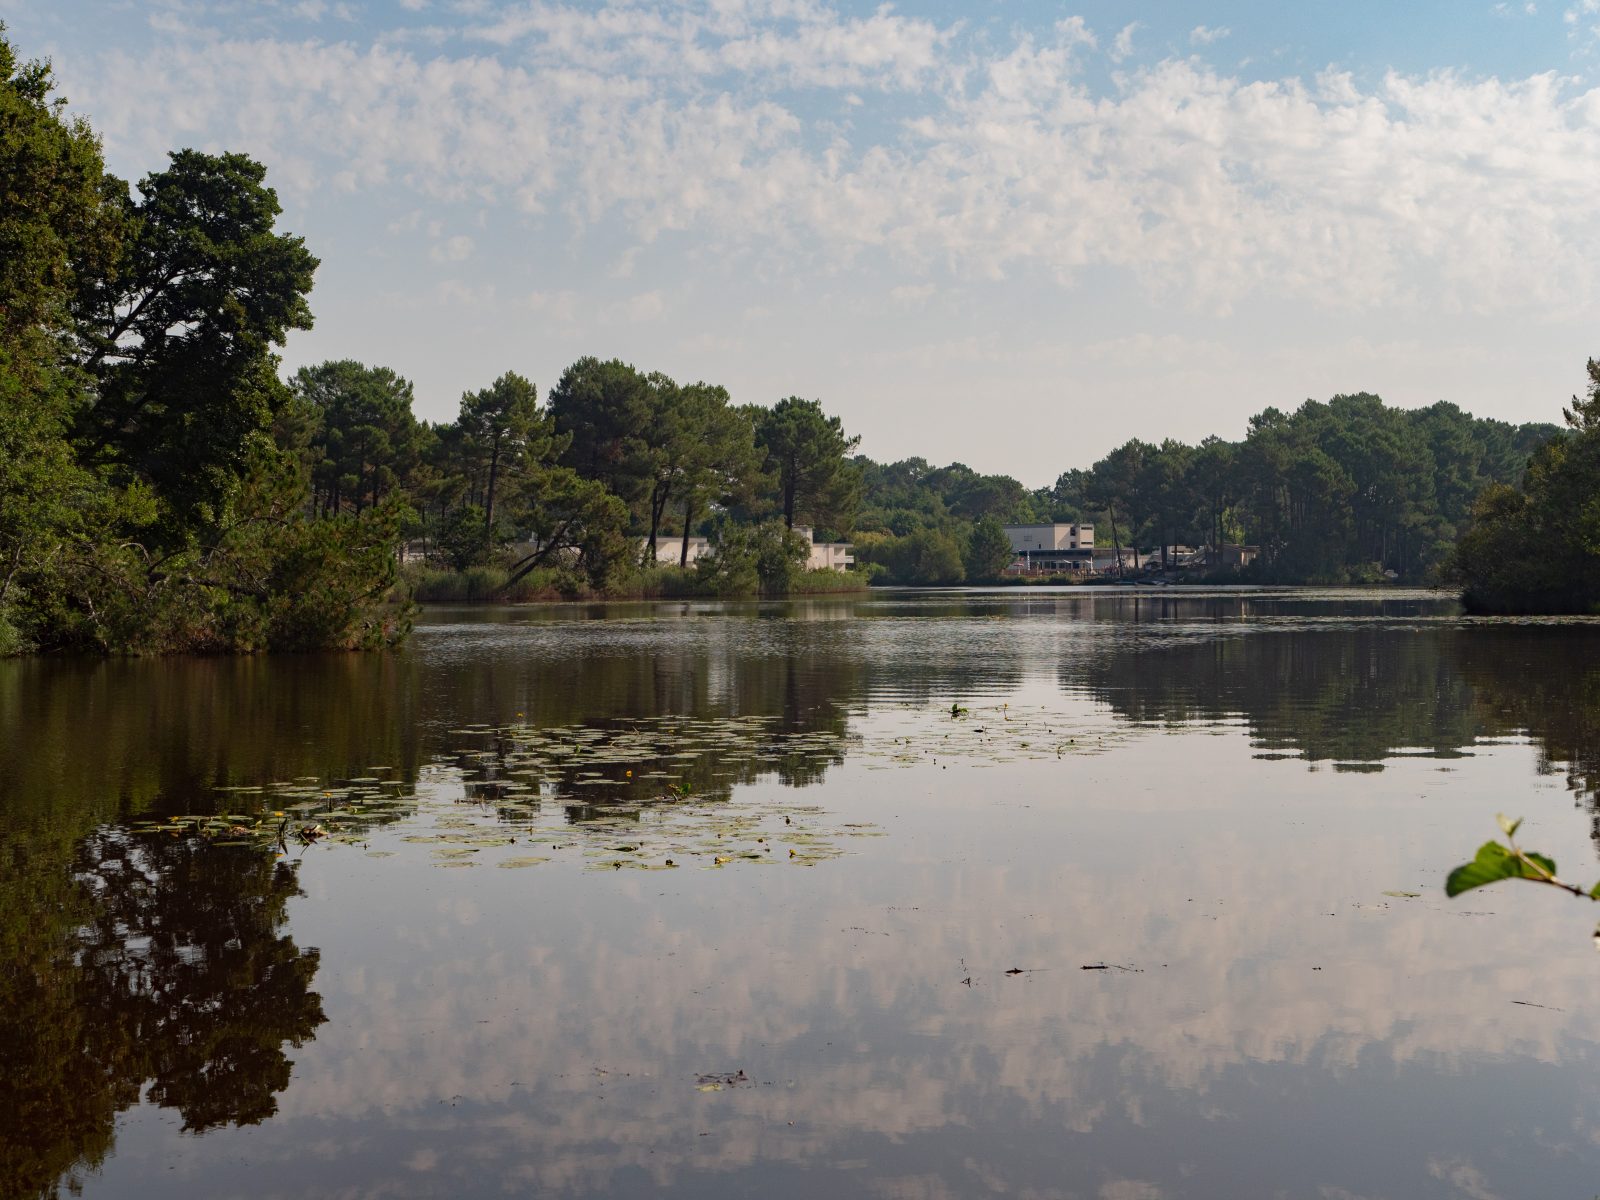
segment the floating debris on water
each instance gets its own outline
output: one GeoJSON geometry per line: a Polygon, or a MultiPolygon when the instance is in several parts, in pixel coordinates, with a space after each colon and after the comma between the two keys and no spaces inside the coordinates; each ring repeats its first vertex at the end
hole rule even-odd
{"type": "Polygon", "coordinates": [[[716,1092],[740,1086],[749,1085],[753,1083],[742,1068],[735,1072],[701,1074],[696,1077],[697,1089],[702,1092],[716,1092]]]}

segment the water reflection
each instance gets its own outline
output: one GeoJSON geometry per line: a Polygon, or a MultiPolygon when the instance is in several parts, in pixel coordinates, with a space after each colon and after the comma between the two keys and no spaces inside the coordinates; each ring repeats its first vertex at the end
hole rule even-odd
{"type": "Polygon", "coordinates": [[[272,1116],[292,1070],[284,1047],[302,1045],[325,1019],[312,982],[318,967],[317,951],[300,949],[285,931],[288,900],[300,894],[293,867],[254,850],[214,847],[195,837],[138,837],[105,825],[82,839],[67,859],[53,857],[44,845],[7,841],[11,866],[0,901],[4,956],[0,1066],[7,1084],[0,1092],[0,1192],[9,1196],[50,1195],[61,1185],[78,1191],[85,1171],[99,1167],[111,1148],[116,1115],[140,1101],[179,1112],[185,1132],[256,1123],[272,1116]]]}
{"type": "Polygon", "coordinates": [[[1543,846],[1570,860],[1574,841],[1531,793],[1558,775],[1592,813],[1600,779],[1600,627],[1465,623],[1432,597],[1109,594],[870,597],[825,603],[454,614],[397,655],[181,663],[0,663],[0,1072],[0,1194],[46,1195],[61,1183],[111,1195],[493,1194],[958,1196],[988,1191],[1130,1200],[1165,1196],[1573,1195],[1600,1166],[1600,1036],[1581,931],[1515,891],[1462,905],[1437,898],[1442,871],[1489,831],[1487,817],[1526,798],[1543,846]],[[707,809],[826,810],[833,832],[873,823],[885,833],[813,866],[585,873],[544,847],[561,821],[604,825],[670,802],[707,809]],[[291,857],[145,829],[170,813],[229,812],[254,803],[343,824],[351,839],[291,857]],[[457,840],[476,814],[502,838],[538,838],[542,865],[527,871],[441,871],[417,824],[433,818],[457,840]],[[1125,731],[1096,755],[1002,755],[944,712],[957,699],[986,721],[1125,731]],[[915,735],[935,746],[955,727],[968,753],[886,752],[915,735]],[[749,1082],[706,1094],[696,1079],[739,1069],[749,1082]]]}
{"type": "Polygon", "coordinates": [[[1460,758],[1484,741],[1527,736],[1540,748],[1542,771],[1564,773],[1579,802],[1594,811],[1600,788],[1600,624],[1510,625],[1452,623],[1435,626],[1358,625],[1325,631],[1313,639],[1266,626],[1213,637],[1190,629],[1155,644],[1133,637],[1084,659],[1063,662],[1057,675],[1062,688],[1091,695],[1129,721],[1160,726],[1244,720],[1259,751],[1347,768],[1376,767],[1400,757],[1460,758]]]}

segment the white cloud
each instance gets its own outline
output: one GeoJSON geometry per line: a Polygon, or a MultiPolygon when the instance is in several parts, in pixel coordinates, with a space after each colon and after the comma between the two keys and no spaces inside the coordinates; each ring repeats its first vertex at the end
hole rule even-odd
{"type": "Polygon", "coordinates": [[[455,235],[433,246],[429,253],[435,262],[461,262],[470,257],[474,249],[474,242],[472,238],[462,235],[455,235]]]}
{"type": "Polygon", "coordinates": [[[667,308],[666,299],[660,291],[649,291],[631,296],[608,309],[607,316],[612,319],[622,319],[633,322],[647,322],[656,320],[664,314],[667,308]]]}
{"type": "Polygon", "coordinates": [[[956,27],[942,29],[931,22],[897,15],[886,5],[865,18],[846,17],[818,0],[686,0],[677,4],[616,3],[583,9],[535,0],[498,10],[465,30],[470,38],[515,49],[529,61],[554,69],[578,69],[636,76],[685,78],[731,74],[757,79],[766,87],[910,87],[924,81],[940,66],[940,54],[956,34],[956,27]]]}
{"type": "Polygon", "coordinates": [[[1130,57],[1133,52],[1133,39],[1136,32],[1141,26],[1141,22],[1135,21],[1123,27],[1118,33],[1113,41],[1110,56],[1113,61],[1119,63],[1130,57]]]}
{"type": "Polygon", "coordinates": [[[1191,31],[1188,38],[1193,45],[1209,45],[1226,38],[1232,33],[1228,27],[1209,27],[1202,24],[1195,27],[1191,31]]]}
{"type": "Polygon", "coordinates": [[[569,324],[576,321],[581,302],[577,293],[570,290],[561,290],[554,292],[535,291],[528,294],[524,301],[528,309],[557,323],[569,324]]]}
{"type": "Polygon", "coordinates": [[[889,294],[892,301],[899,305],[910,307],[919,307],[937,293],[937,287],[930,282],[918,285],[898,285],[891,289],[889,294]]]}
{"type": "Polygon", "coordinates": [[[447,279],[440,283],[434,293],[435,302],[442,306],[470,308],[488,308],[494,306],[497,290],[493,284],[474,285],[458,279],[447,279]]]}
{"type": "MultiPolygon", "coordinates": [[[[813,0],[737,0],[676,6],[643,1],[581,10],[526,4],[478,22],[478,33],[513,47],[505,56],[421,57],[393,46],[232,39],[107,55],[69,85],[113,147],[152,163],[174,143],[243,146],[269,163],[277,186],[312,201],[334,182],[424,206],[454,203],[524,212],[551,236],[579,238],[602,222],[623,232],[606,254],[627,274],[640,248],[679,231],[716,256],[847,269],[867,256],[980,280],[1029,271],[1069,284],[1088,268],[1128,271],[1154,296],[1220,312],[1250,296],[1294,297],[1334,308],[1386,304],[1450,311],[1570,311],[1597,298],[1588,265],[1600,257],[1600,197],[1589,178],[1600,124],[1600,97],[1550,73],[1517,80],[1391,74],[1374,86],[1330,70],[1315,80],[1239,81],[1195,61],[1170,60],[1120,76],[1113,91],[1096,95],[1078,69],[1095,38],[1077,19],[999,47],[884,11],[849,19],[813,0]],[[813,118],[781,87],[865,97],[868,114],[884,90],[901,93],[883,119],[849,131],[813,118]]],[[[475,246],[459,235],[432,248],[439,261],[463,261],[475,246]]],[[[1118,32],[1107,57],[1130,54],[1137,22],[1118,32]]]]}
{"type": "Polygon", "coordinates": [[[1097,39],[1083,18],[1078,15],[1057,21],[1054,28],[1060,42],[1065,45],[1079,45],[1090,48],[1097,47],[1097,39]]]}

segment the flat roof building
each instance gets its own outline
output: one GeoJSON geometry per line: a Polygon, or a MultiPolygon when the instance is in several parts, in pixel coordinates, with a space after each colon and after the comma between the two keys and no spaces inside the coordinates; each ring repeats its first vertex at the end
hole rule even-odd
{"type": "Polygon", "coordinates": [[[1003,526],[1015,556],[1011,570],[1024,572],[1093,569],[1094,528],[1091,524],[1040,523],[1003,526]]]}

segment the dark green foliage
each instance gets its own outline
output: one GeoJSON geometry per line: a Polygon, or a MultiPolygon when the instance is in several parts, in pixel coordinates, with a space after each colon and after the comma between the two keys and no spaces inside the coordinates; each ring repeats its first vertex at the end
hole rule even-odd
{"type": "Polygon", "coordinates": [[[886,583],[925,584],[996,579],[1013,557],[1001,525],[1041,519],[1039,498],[1010,476],[979,474],[960,462],[936,469],[919,457],[882,465],[860,456],[854,461],[862,481],[863,502],[857,521],[857,558],[877,569],[886,583]]]}
{"type": "Polygon", "coordinates": [[[508,591],[533,571],[581,571],[589,589],[633,591],[654,585],[639,575],[641,541],[647,574],[671,552],[660,553],[663,536],[677,538],[679,565],[687,563],[689,540],[696,532],[718,529],[723,562],[707,565],[691,590],[725,595],[739,590],[782,592],[795,578],[784,564],[798,542],[785,538],[775,544],[759,526],[788,502],[807,516],[846,527],[853,509],[853,473],[844,455],[853,443],[813,402],[783,402],[780,414],[731,404],[725,388],[702,382],[682,386],[660,373],[642,373],[627,363],[583,358],[564,371],[542,410],[527,382],[510,374],[482,393],[468,394],[457,422],[430,431],[430,450],[411,483],[432,560],[459,569],[497,562],[505,564],[508,591]],[[757,429],[765,429],[775,442],[757,446],[757,429]],[[473,520],[482,522],[482,537],[468,532],[473,520]]]}
{"type": "Polygon", "coordinates": [[[484,510],[475,504],[466,504],[448,513],[436,527],[435,557],[455,571],[463,571],[488,564],[495,556],[495,546],[488,528],[484,510]]]}
{"type": "Polygon", "coordinates": [[[537,389],[530,381],[512,372],[506,372],[488,388],[462,396],[458,426],[468,444],[474,447],[486,462],[486,480],[483,522],[486,534],[494,530],[497,493],[501,475],[508,472],[517,478],[529,460],[544,460],[552,449],[553,423],[539,410],[537,389]]]}
{"type": "Polygon", "coordinates": [[[579,360],[566,370],[550,393],[549,408],[557,433],[567,440],[558,462],[603,486],[626,503],[636,503],[647,494],[650,463],[644,433],[652,414],[651,384],[645,375],[618,360],[602,362],[592,356],[579,360]]]}
{"type": "Polygon", "coordinates": [[[1095,464],[1089,476],[1085,502],[1107,515],[1101,525],[1108,526],[1119,563],[1124,542],[1132,540],[1135,548],[1134,563],[1138,565],[1138,543],[1134,540],[1142,517],[1149,513],[1152,498],[1141,489],[1151,474],[1148,459],[1153,448],[1135,438],[1112,451],[1106,458],[1095,464]]]}
{"type": "Polygon", "coordinates": [[[102,197],[102,167],[97,139],[83,122],[66,119],[60,101],[51,98],[52,79],[48,65],[19,62],[0,28],[0,654],[14,653],[28,646],[33,632],[23,611],[40,600],[38,593],[63,545],[82,537],[102,489],[98,480],[80,466],[66,438],[82,402],[82,391],[64,356],[65,340],[72,330],[70,305],[82,274],[103,273],[117,252],[118,223],[106,212],[102,197]]]}
{"type": "Polygon", "coordinates": [[[1507,878],[1522,878],[1548,883],[1556,877],[1556,866],[1553,860],[1536,853],[1520,852],[1490,840],[1480,847],[1473,861],[1456,868],[1447,877],[1446,894],[1452,898],[1472,889],[1507,878]]]}
{"type": "Polygon", "coordinates": [[[676,489],[670,498],[663,490],[662,504],[673,498],[680,510],[681,523],[680,566],[686,565],[688,541],[700,516],[713,504],[726,508],[734,504],[750,505],[759,483],[759,452],[755,443],[755,420],[748,409],[732,405],[726,389],[701,382],[678,390],[679,419],[678,464],[672,479],[676,489]]]}
{"type": "Polygon", "coordinates": [[[98,140],[83,121],[66,119],[61,100],[52,98],[53,77],[47,64],[19,62],[0,25],[0,343],[38,342],[37,332],[59,332],[69,327],[68,305],[83,272],[101,273],[116,254],[118,223],[102,203],[102,165],[98,140]]]}
{"type": "Polygon", "coordinates": [[[576,560],[593,587],[603,589],[614,584],[633,563],[626,532],[627,506],[597,481],[586,479],[568,467],[553,466],[542,469],[530,480],[522,502],[522,517],[532,548],[515,564],[509,582],[515,582],[527,572],[576,560]]]}
{"type": "Polygon", "coordinates": [[[419,464],[423,432],[412,413],[413,385],[390,370],[345,360],[300,369],[292,380],[295,414],[303,417],[303,454],[311,478],[315,504],[321,513],[362,512],[408,480],[419,464]]]}
{"type": "Polygon", "coordinates": [[[405,616],[384,607],[404,505],[386,505],[359,520],[311,518],[296,457],[272,449],[274,432],[302,450],[314,424],[277,377],[272,348],[311,320],[305,298],[316,262],[297,238],[273,231],[279,208],[260,165],[241,155],[180,151],[133,196],[123,183],[103,174],[93,135],[51,99],[48,68],[20,64],[0,38],[0,464],[0,653],[71,648],[111,652],[221,651],[374,644],[402,633],[405,616]]]}
{"type": "Polygon", "coordinates": [[[1263,578],[1339,581],[1388,572],[1403,579],[1424,580],[1436,572],[1467,517],[1471,500],[1485,487],[1520,475],[1527,448],[1555,431],[1549,427],[1512,425],[1472,418],[1449,404],[1411,411],[1388,408],[1374,395],[1335,396],[1326,404],[1309,402],[1290,416],[1270,409],[1252,421],[1250,435],[1235,453],[1233,514],[1243,538],[1260,545],[1263,554],[1257,573],[1263,578]]]}
{"type": "Polygon", "coordinates": [[[1470,611],[1508,613],[1600,613],[1600,362],[1591,359],[1587,365],[1590,384],[1587,397],[1574,399],[1566,414],[1570,432],[1548,442],[1533,453],[1520,489],[1502,484],[1485,491],[1474,508],[1472,525],[1460,539],[1451,564],[1470,611]]]}
{"type": "Polygon", "coordinates": [[[176,1111],[188,1133],[271,1118],[293,1069],[286,1049],[308,1043],[326,1019],[312,985],[320,963],[316,949],[300,949],[285,931],[288,901],[300,894],[294,867],[255,848],[235,850],[206,845],[199,836],[136,836],[103,825],[68,849],[38,838],[16,861],[27,865],[31,891],[0,889],[0,935],[6,943],[8,969],[0,977],[0,995],[13,1036],[0,1042],[0,1066],[7,1084],[0,1092],[0,1194],[46,1198],[81,1191],[85,1174],[98,1168],[112,1149],[118,1115],[142,1101],[176,1111]]]}
{"type": "Polygon", "coordinates": [[[765,595],[784,595],[789,592],[794,580],[803,570],[807,552],[806,541],[775,520],[753,525],[721,521],[713,534],[714,554],[696,561],[696,574],[701,594],[724,595],[746,595],[758,592],[765,595]]]}
{"type": "Polygon", "coordinates": [[[24,614],[48,592],[53,564],[65,548],[79,544],[89,536],[94,512],[107,499],[98,479],[80,467],[66,437],[73,393],[66,376],[46,364],[28,361],[15,351],[0,347],[0,656],[23,650],[34,635],[24,614]]]}
{"type": "MultiPolygon", "coordinates": [[[[1502,814],[1497,818],[1508,844],[1491,841],[1480,846],[1473,860],[1452,870],[1446,880],[1446,895],[1453,898],[1473,889],[1507,879],[1523,879],[1558,889],[1580,899],[1600,900],[1600,881],[1587,889],[1558,878],[1556,863],[1547,856],[1517,846],[1515,836],[1522,823],[1521,818],[1511,819],[1502,814]]],[[[1593,936],[1600,945],[1600,927],[1593,936]]]]}
{"type": "Polygon", "coordinates": [[[1053,486],[1029,494],[1007,476],[980,476],[961,464],[936,469],[920,458],[884,465],[858,458],[865,489],[858,530],[886,536],[864,539],[865,557],[887,565],[910,554],[893,544],[921,530],[938,530],[968,546],[975,521],[1093,523],[1098,546],[1121,552],[1130,547],[1140,566],[1170,566],[1171,546],[1212,547],[1211,569],[1224,570],[1217,547],[1244,543],[1260,549],[1247,577],[1280,582],[1423,581],[1433,579],[1468,520],[1472,502],[1487,487],[1520,479],[1528,454],[1556,433],[1555,427],[1478,420],[1445,403],[1410,411],[1386,407],[1376,395],[1360,394],[1307,403],[1291,414],[1271,407],[1251,419],[1246,439],[1234,444],[1210,437],[1195,448],[1169,439],[1157,445],[1133,438],[1087,468],[1064,471],[1053,486]]]}
{"type": "MultiPolygon", "coordinates": [[[[238,493],[219,520],[208,523],[195,543],[164,552],[135,541],[86,541],[64,548],[51,578],[47,604],[31,610],[36,639],[43,648],[125,653],[218,652],[374,647],[395,640],[407,632],[407,612],[384,603],[396,573],[394,546],[404,506],[391,500],[361,514],[317,518],[309,515],[304,487],[284,454],[259,441],[238,493]]],[[[123,513],[121,525],[131,535],[138,517],[130,510],[123,513]]]]}
{"type": "Polygon", "coordinates": [[[966,577],[962,545],[955,536],[941,529],[927,528],[916,530],[906,535],[875,542],[864,539],[857,552],[862,561],[882,564],[886,571],[885,580],[889,583],[918,586],[942,586],[962,583],[966,577]]]}
{"type": "Polygon", "coordinates": [[[818,402],[790,396],[757,416],[756,443],[763,455],[762,471],[775,482],[779,511],[786,528],[792,529],[798,521],[825,530],[848,530],[853,524],[860,493],[859,474],[847,457],[860,440],[845,435],[840,418],[827,416],[818,402]]]}
{"type": "Polygon", "coordinates": [[[924,459],[914,458],[891,464],[878,464],[861,457],[855,461],[863,482],[863,506],[857,522],[858,529],[903,535],[917,528],[973,522],[990,516],[1002,524],[1042,519],[1037,501],[1017,480],[1005,475],[983,475],[960,463],[934,469],[924,459]]]}
{"type": "Polygon", "coordinates": [[[309,328],[311,319],[306,299],[317,263],[299,238],[273,231],[280,208],[261,165],[240,154],[209,155],[189,150],[173,153],[170,167],[141,181],[137,201],[121,190],[107,206],[120,217],[124,242],[113,271],[81,280],[75,310],[80,366],[93,381],[93,401],[80,411],[75,438],[83,462],[108,469],[114,483],[142,482],[160,498],[164,539],[182,539],[188,526],[220,511],[243,472],[251,434],[269,427],[286,397],[270,350],[292,329],[309,328]]]}
{"type": "Polygon", "coordinates": [[[990,515],[975,523],[968,538],[963,559],[966,579],[974,581],[998,578],[1015,556],[1011,543],[1000,521],[990,515]]]}

